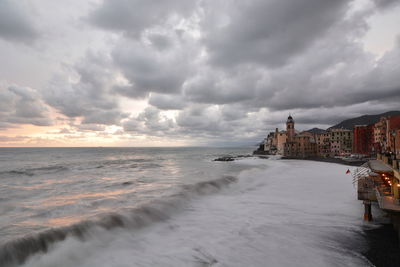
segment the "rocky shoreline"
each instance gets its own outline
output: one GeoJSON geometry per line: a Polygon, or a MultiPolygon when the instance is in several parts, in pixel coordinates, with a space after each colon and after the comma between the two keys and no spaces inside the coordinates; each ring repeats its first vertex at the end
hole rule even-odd
{"type": "Polygon", "coordinates": [[[234,156],[226,155],[227,156],[222,156],[215,159],[213,161],[229,162],[234,161],[240,159],[256,157],[258,158],[267,159],[268,157],[269,156],[261,155],[238,155],[234,156]]]}

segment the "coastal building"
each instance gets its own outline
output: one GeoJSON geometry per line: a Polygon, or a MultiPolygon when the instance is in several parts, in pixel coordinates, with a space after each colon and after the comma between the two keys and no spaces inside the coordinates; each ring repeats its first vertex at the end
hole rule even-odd
{"type": "Polygon", "coordinates": [[[384,118],[383,116],[378,122],[374,124],[374,145],[377,150],[377,151],[381,152],[386,151],[386,134],[387,130],[386,125],[387,125],[385,116],[384,118]]]}
{"type": "Polygon", "coordinates": [[[326,131],[319,133],[315,134],[315,139],[317,146],[317,152],[318,156],[323,157],[329,157],[330,153],[331,153],[330,134],[328,131],[326,131]]]}
{"type": "Polygon", "coordinates": [[[344,129],[330,129],[329,132],[330,132],[331,154],[331,156],[340,156],[349,155],[352,153],[353,141],[353,132],[352,130],[344,129]]]}
{"type": "Polygon", "coordinates": [[[358,125],[354,127],[353,132],[353,153],[358,154],[362,154],[371,157],[375,157],[379,153],[390,155],[394,159],[400,157],[400,152],[397,148],[398,138],[399,138],[400,120],[400,116],[393,116],[389,117],[381,117],[378,122],[370,125],[358,125]]]}
{"type": "Polygon", "coordinates": [[[392,116],[394,117],[390,117],[386,118],[386,140],[387,142],[386,147],[386,151],[384,152],[388,152],[392,154],[397,154],[396,148],[395,146],[397,134],[397,130],[400,129],[400,116],[392,116]]]}
{"type": "Polygon", "coordinates": [[[363,155],[368,156],[373,156],[376,154],[376,150],[374,145],[375,141],[374,130],[374,125],[355,125],[353,131],[353,144],[352,153],[355,154],[363,155]]]}
{"type": "Polygon", "coordinates": [[[284,144],[285,144],[287,140],[287,136],[286,131],[279,131],[277,127],[275,131],[276,132],[270,132],[264,142],[264,151],[268,152],[270,154],[278,154],[282,155],[283,154],[284,144]]]}
{"type": "Polygon", "coordinates": [[[271,152],[270,154],[274,154],[277,152],[273,153],[272,152],[275,148],[276,151],[276,144],[274,144],[274,140],[275,140],[274,136],[274,132],[270,132],[264,140],[264,151],[269,152],[271,152]]]}
{"type": "Polygon", "coordinates": [[[302,158],[313,157],[317,155],[317,145],[314,137],[311,133],[305,132],[300,134],[296,134],[295,127],[295,123],[293,118],[289,114],[286,124],[287,141],[284,144],[283,154],[285,157],[302,158]]]}
{"type": "Polygon", "coordinates": [[[276,133],[277,145],[277,153],[281,155],[282,155],[284,150],[284,146],[287,141],[288,137],[287,138],[287,133],[285,131],[281,131],[276,133]]]}
{"type": "Polygon", "coordinates": [[[400,159],[400,128],[394,131],[394,133],[395,143],[394,141],[395,146],[394,151],[395,149],[395,155],[397,159],[400,159]]]}
{"type": "Polygon", "coordinates": [[[295,134],[294,121],[291,115],[289,115],[289,116],[286,123],[287,140],[287,142],[293,142],[294,140],[295,134]]]}
{"type": "Polygon", "coordinates": [[[375,157],[378,153],[386,155],[393,159],[400,158],[400,116],[382,117],[378,122],[368,125],[355,125],[352,130],[340,128],[331,128],[326,131],[318,129],[318,131],[304,131],[300,133],[295,130],[295,122],[292,116],[289,115],[286,124],[286,130],[279,131],[278,127],[274,132],[269,133],[263,144],[263,149],[266,154],[277,154],[292,157],[304,158],[317,156],[322,157],[347,156],[364,157],[375,157]]]}
{"type": "Polygon", "coordinates": [[[335,156],[340,155],[341,149],[340,141],[336,140],[330,140],[330,154],[328,155],[333,156],[335,156]]]}

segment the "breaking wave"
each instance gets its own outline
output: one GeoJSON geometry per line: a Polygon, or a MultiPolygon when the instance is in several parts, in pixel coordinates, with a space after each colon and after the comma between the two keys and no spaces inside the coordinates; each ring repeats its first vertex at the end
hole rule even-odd
{"type": "Polygon", "coordinates": [[[146,205],[128,210],[122,214],[116,213],[103,215],[94,220],[87,220],[67,227],[55,228],[10,241],[0,247],[0,266],[15,266],[24,263],[28,257],[36,253],[46,253],[54,243],[62,241],[69,237],[74,237],[84,241],[99,230],[110,230],[116,228],[139,229],[155,222],[165,221],[173,214],[179,211],[193,197],[216,193],[224,188],[237,181],[237,177],[225,176],[219,179],[183,186],[179,193],[173,195],[163,200],[159,200],[151,202],[146,205]]]}

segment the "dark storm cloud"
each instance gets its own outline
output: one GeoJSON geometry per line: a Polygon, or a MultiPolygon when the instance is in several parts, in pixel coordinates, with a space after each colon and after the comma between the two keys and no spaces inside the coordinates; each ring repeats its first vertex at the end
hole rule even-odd
{"type": "MultiPolygon", "coordinates": [[[[181,1],[168,1],[169,7],[162,11],[150,2],[135,1],[133,5],[125,1],[105,1],[91,16],[92,22],[99,27],[126,33],[113,49],[112,59],[129,83],[115,88],[116,93],[133,98],[144,98],[149,96],[149,104],[161,110],[180,110],[173,123],[159,127],[159,122],[164,120],[156,109],[148,110],[142,114],[146,119],[134,118],[124,123],[125,129],[151,133],[150,127],[159,131],[164,128],[171,134],[194,135],[242,134],[251,131],[257,131],[257,127],[268,127],[285,119],[288,111],[297,111],[299,125],[309,126],[313,120],[319,125],[328,125],[359,113],[355,109],[366,113],[368,103],[377,106],[371,110],[381,111],[384,106],[399,99],[399,50],[397,46],[378,61],[366,51],[359,41],[368,30],[367,19],[376,11],[374,7],[352,11],[354,0],[326,1],[313,0],[227,1],[202,1],[199,6],[188,5],[181,9],[177,5],[181,1]],[[188,19],[188,14],[198,14],[198,29],[200,38],[188,38],[184,30],[179,33],[168,18],[188,19]],[[267,124],[262,124],[263,116],[271,117],[267,124]],[[121,10],[121,18],[115,18],[116,10],[121,10]],[[159,14],[156,20],[152,14],[159,14]],[[142,13],[135,16],[138,9],[142,13]],[[137,4],[137,10],[132,9],[137,4]]],[[[377,9],[391,7],[395,1],[385,0],[375,0],[377,9]]]]}
{"type": "Polygon", "coordinates": [[[243,133],[244,128],[248,127],[253,124],[252,130],[256,130],[256,125],[254,120],[246,121],[247,114],[243,114],[241,110],[229,110],[228,106],[223,107],[212,105],[193,105],[180,112],[176,119],[177,124],[180,128],[180,132],[191,135],[206,135],[210,136],[215,135],[225,135],[233,136],[237,134],[243,133]]]}
{"type": "Polygon", "coordinates": [[[160,44],[155,45],[134,40],[124,39],[114,49],[112,55],[115,64],[121,71],[130,84],[130,85],[115,87],[116,92],[128,97],[137,98],[147,97],[150,92],[154,92],[162,94],[176,94],[181,92],[182,85],[190,74],[192,65],[188,57],[189,49],[186,52],[183,47],[179,44],[166,51],[166,44],[160,51],[160,44]]]}
{"type": "Polygon", "coordinates": [[[154,34],[150,34],[148,38],[151,43],[159,50],[164,50],[169,48],[173,45],[170,38],[167,36],[162,34],[152,33],[154,34]]]}
{"type": "Polygon", "coordinates": [[[0,128],[10,128],[18,124],[30,124],[40,126],[48,126],[52,124],[52,122],[49,116],[49,111],[47,105],[42,100],[39,94],[34,90],[30,88],[17,86],[13,85],[14,86],[0,87],[0,128]]]}
{"type": "Polygon", "coordinates": [[[383,9],[387,8],[392,7],[395,5],[399,4],[399,1],[397,0],[374,0],[375,3],[378,8],[383,8],[383,9]]]}
{"type": "Polygon", "coordinates": [[[260,97],[267,100],[262,103],[270,108],[275,109],[306,108],[344,106],[371,101],[379,101],[386,102],[391,99],[398,99],[400,91],[400,67],[397,62],[400,58],[400,50],[397,46],[377,61],[370,55],[363,53],[362,48],[357,45],[343,42],[343,46],[334,49],[334,45],[320,44],[330,48],[326,51],[312,48],[299,60],[290,65],[271,74],[269,82],[259,91],[260,95],[270,94],[270,90],[280,85],[280,90],[273,90],[273,95],[268,98],[260,97]]]}
{"type": "MultiPolygon", "coordinates": [[[[261,136],[267,130],[283,124],[289,112],[294,115],[299,128],[311,128],[312,124],[330,126],[348,117],[400,108],[400,48],[399,43],[379,59],[365,50],[362,41],[369,28],[368,19],[374,14],[382,14],[399,2],[391,0],[373,0],[358,10],[351,10],[359,4],[352,0],[323,1],[319,0],[204,0],[198,1],[176,0],[106,0],[99,3],[88,16],[89,23],[97,27],[107,40],[102,47],[103,53],[89,53],[67,70],[54,77],[48,87],[41,89],[42,97],[29,89],[5,87],[0,92],[0,128],[14,127],[21,123],[48,125],[47,104],[70,119],[65,121],[74,132],[104,131],[107,125],[118,125],[131,135],[141,135],[212,139],[237,138],[245,140],[261,136]],[[126,114],[118,104],[122,98],[142,99],[150,105],[137,114],[126,114]],[[76,126],[77,118],[82,119],[82,124],[76,126]]],[[[37,32],[21,7],[13,2],[0,0],[0,38],[16,41],[29,42],[37,38],[37,32]]]]}
{"type": "Polygon", "coordinates": [[[241,119],[246,119],[248,116],[249,109],[247,109],[243,108],[240,104],[233,104],[229,105],[225,105],[221,106],[221,113],[223,120],[228,121],[235,121],[241,119]]]}
{"type": "Polygon", "coordinates": [[[102,4],[90,15],[89,19],[94,25],[108,30],[117,31],[121,31],[133,37],[138,37],[143,30],[163,23],[174,14],[185,15],[189,14],[195,4],[195,1],[179,0],[165,0],[161,1],[153,0],[104,0],[102,4]]]}
{"type": "Polygon", "coordinates": [[[187,99],[193,102],[201,103],[222,104],[240,102],[254,98],[256,83],[259,77],[254,69],[248,70],[244,69],[228,72],[207,69],[206,71],[200,72],[185,85],[184,94],[187,99]]]}
{"type": "Polygon", "coordinates": [[[216,25],[210,25],[209,22],[215,23],[215,18],[210,21],[207,17],[204,21],[206,37],[204,41],[210,54],[212,63],[224,66],[243,63],[256,63],[272,67],[277,67],[287,63],[291,57],[300,53],[322,35],[345,14],[348,1],[343,0],[333,1],[307,0],[290,0],[286,1],[276,0],[267,1],[252,0],[248,1],[228,1],[227,5],[222,8],[227,9],[227,13],[223,10],[213,10],[211,1],[209,9],[211,16],[224,18],[221,13],[227,17],[216,25]]]}
{"type": "Polygon", "coordinates": [[[114,83],[114,77],[112,71],[110,71],[108,59],[99,54],[92,53],[88,53],[82,61],[73,68],[80,79],[76,82],[72,82],[68,80],[62,75],[54,77],[48,88],[42,92],[47,103],[55,108],[67,117],[83,117],[83,123],[102,124],[110,125],[119,124],[119,121],[127,115],[119,110],[117,100],[109,91],[114,83]]]}
{"type": "Polygon", "coordinates": [[[29,15],[28,11],[24,9],[19,1],[1,0],[0,3],[0,37],[6,40],[26,43],[30,43],[37,38],[39,35],[37,31],[34,27],[32,22],[28,15],[29,15]]]}
{"type": "Polygon", "coordinates": [[[148,102],[149,104],[162,110],[179,110],[185,107],[186,106],[186,102],[182,96],[180,95],[172,95],[158,94],[152,93],[150,97],[148,102]]]}
{"type": "MultiPolygon", "coordinates": [[[[343,12],[342,17],[337,17],[336,22],[325,30],[323,36],[315,40],[283,66],[279,68],[267,68],[260,65],[260,60],[254,60],[243,66],[229,66],[216,70],[211,67],[206,75],[199,73],[185,84],[185,97],[194,102],[217,104],[242,103],[244,108],[263,107],[275,110],[305,109],[309,108],[345,106],[371,101],[380,100],[384,102],[399,98],[400,81],[399,46],[396,46],[378,61],[370,54],[366,53],[357,39],[364,35],[368,28],[365,22],[371,12],[368,10],[347,15],[343,12]]],[[[262,59],[262,54],[258,54],[259,58],[262,59]]],[[[318,24],[318,20],[313,21],[318,24]]]]}

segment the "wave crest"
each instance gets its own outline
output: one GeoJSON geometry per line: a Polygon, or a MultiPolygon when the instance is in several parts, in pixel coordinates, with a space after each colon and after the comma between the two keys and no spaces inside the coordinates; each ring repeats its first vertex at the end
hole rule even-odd
{"type": "Polygon", "coordinates": [[[219,179],[182,186],[182,191],[163,200],[154,201],[144,206],[128,210],[122,214],[117,213],[102,215],[97,220],[87,221],[83,221],[68,227],[55,228],[11,241],[3,245],[0,249],[0,266],[15,266],[24,263],[28,257],[39,252],[46,253],[54,243],[62,241],[69,237],[74,237],[83,240],[89,238],[91,234],[101,229],[106,230],[110,230],[116,228],[140,229],[155,222],[165,221],[174,213],[180,210],[181,207],[186,204],[191,197],[205,195],[215,193],[237,181],[237,178],[230,176],[225,176],[219,179]]]}

